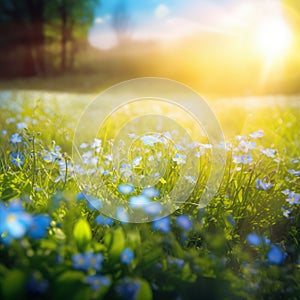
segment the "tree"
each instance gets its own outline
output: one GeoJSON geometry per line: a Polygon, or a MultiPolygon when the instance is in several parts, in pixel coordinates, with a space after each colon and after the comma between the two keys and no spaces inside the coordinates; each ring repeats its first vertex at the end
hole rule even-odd
{"type": "Polygon", "coordinates": [[[54,0],[48,2],[46,9],[47,24],[46,25],[50,32],[54,30],[56,34],[56,38],[50,42],[60,44],[60,71],[63,72],[73,67],[74,63],[74,58],[77,51],[77,45],[79,41],[87,38],[88,31],[94,20],[94,13],[95,7],[99,4],[99,0],[54,0]]]}
{"type": "Polygon", "coordinates": [[[77,42],[81,39],[86,39],[89,28],[93,22],[94,16],[94,10],[99,0],[53,0],[49,1],[43,0],[0,0],[0,61],[2,68],[0,71],[4,76],[29,76],[46,74],[46,70],[55,68],[55,60],[48,59],[51,57],[51,49],[53,44],[60,44],[60,70],[65,71],[73,66],[77,47],[77,42]],[[49,56],[46,64],[47,55],[49,56]]]}
{"type": "Polygon", "coordinates": [[[44,44],[45,43],[44,26],[44,10],[45,0],[26,0],[28,9],[29,17],[29,24],[31,37],[30,38],[32,51],[34,52],[35,58],[34,63],[35,61],[35,70],[37,74],[44,74],[45,70],[44,44]]]}
{"type": "Polygon", "coordinates": [[[35,74],[35,67],[31,39],[31,31],[27,3],[7,0],[0,1],[0,53],[2,69],[2,73],[7,76],[17,73],[22,76],[30,76],[35,74]]]}

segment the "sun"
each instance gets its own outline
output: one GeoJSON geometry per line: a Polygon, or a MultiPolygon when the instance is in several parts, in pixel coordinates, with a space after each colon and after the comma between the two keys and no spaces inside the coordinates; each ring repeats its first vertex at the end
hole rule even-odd
{"type": "Polygon", "coordinates": [[[269,17],[263,19],[258,25],[255,34],[255,46],[258,52],[259,52],[264,56],[270,59],[275,59],[275,58],[283,56],[291,46],[292,38],[292,32],[288,25],[282,17],[269,17]]]}

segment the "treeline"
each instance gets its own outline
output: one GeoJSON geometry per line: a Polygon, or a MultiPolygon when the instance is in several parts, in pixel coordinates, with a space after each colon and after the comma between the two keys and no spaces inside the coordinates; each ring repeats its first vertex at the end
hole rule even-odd
{"type": "Polygon", "coordinates": [[[75,57],[79,50],[86,45],[88,31],[93,22],[95,9],[100,0],[0,0],[0,76],[3,77],[44,75],[51,73],[64,72],[74,68],[76,61],[75,57]]]}

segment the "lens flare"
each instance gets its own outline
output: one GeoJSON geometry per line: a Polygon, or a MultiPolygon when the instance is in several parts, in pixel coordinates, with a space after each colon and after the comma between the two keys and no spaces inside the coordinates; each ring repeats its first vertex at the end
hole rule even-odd
{"type": "Polygon", "coordinates": [[[272,17],[266,18],[260,22],[257,28],[255,35],[255,44],[258,51],[263,55],[268,58],[274,59],[279,57],[285,54],[291,45],[292,39],[292,34],[291,30],[288,25],[282,17],[272,17]]]}

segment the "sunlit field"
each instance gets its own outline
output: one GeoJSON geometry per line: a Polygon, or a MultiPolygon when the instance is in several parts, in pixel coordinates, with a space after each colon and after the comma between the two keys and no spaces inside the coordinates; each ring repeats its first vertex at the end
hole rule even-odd
{"type": "Polygon", "coordinates": [[[0,299],[7,300],[94,300],[231,300],[300,299],[300,57],[300,0],[163,0],[51,0],[0,0],[0,299]]]}
{"type": "MultiPolygon", "coordinates": [[[[201,208],[200,198],[203,191],[203,177],[185,176],[186,183],[197,181],[195,189],[189,198],[173,214],[156,220],[162,208],[160,199],[177,185],[177,174],[192,153],[202,160],[201,175],[205,177],[205,165],[209,165],[211,147],[208,140],[190,145],[180,144],[171,150],[165,151],[163,140],[151,140],[146,136],[139,138],[135,145],[136,156],[130,157],[127,165],[115,165],[110,150],[104,148],[104,138],[94,140],[93,144],[82,145],[83,154],[89,171],[100,176],[119,202],[120,207],[111,218],[101,213],[101,208],[108,200],[100,189],[96,197],[91,191],[82,189],[76,180],[76,173],[80,172],[72,160],[72,138],[82,107],[93,99],[93,95],[42,94],[38,97],[33,92],[1,93],[1,203],[0,207],[1,253],[1,294],[3,299],[64,299],[199,299],[199,291],[204,299],[297,299],[300,291],[299,280],[299,209],[300,197],[298,193],[299,181],[299,97],[270,97],[245,99],[241,106],[238,99],[221,99],[210,102],[211,107],[215,109],[226,137],[226,168],[220,189],[206,208],[201,208]],[[134,172],[142,178],[145,174],[149,175],[156,162],[166,160],[167,176],[158,179],[156,184],[143,189],[129,184],[131,176],[134,172]],[[140,224],[128,223],[129,212],[121,206],[124,201],[129,203],[128,210],[140,211],[152,217],[154,221],[140,224]]],[[[125,116],[117,115],[121,123],[125,116]]]]}

